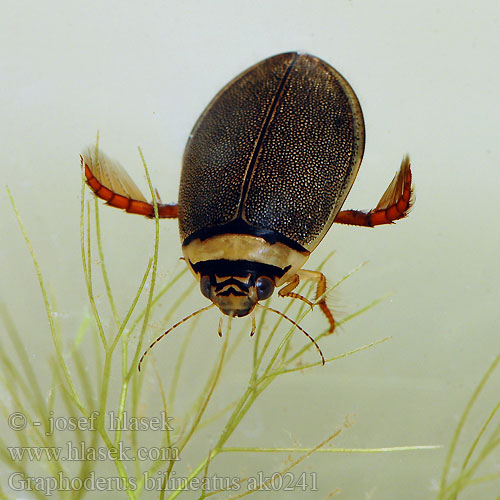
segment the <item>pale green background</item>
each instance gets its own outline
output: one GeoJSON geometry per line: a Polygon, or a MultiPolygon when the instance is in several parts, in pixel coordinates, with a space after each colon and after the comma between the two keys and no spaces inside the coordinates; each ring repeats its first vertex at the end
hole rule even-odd
{"type": "MultiPolygon", "coordinates": [[[[367,259],[369,264],[335,292],[332,300],[341,317],[393,290],[392,298],[349,324],[336,337],[321,343],[327,357],[387,336],[392,341],[328,367],[277,382],[249,414],[231,445],[270,446],[315,446],[349,416],[355,425],[334,442],[335,446],[370,447],[441,443],[442,450],[380,455],[316,455],[300,465],[296,471],[317,471],[320,492],[276,494],[273,498],[323,498],[336,487],[342,490],[337,499],[433,499],[447,448],[458,419],[471,392],[499,349],[499,154],[500,9],[497,1],[245,1],[2,1],[0,29],[0,164],[2,183],[11,186],[68,336],[88,309],[79,250],[80,173],[78,155],[100,129],[102,148],[125,165],[142,188],[146,187],[135,146],[141,145],[163,201],[175,201],[184,144],[198,115],[220,87],[245,68],[266,57],[288,50],[308,51],[328,61],[348,79],[360,99],[365,118],[367,139],[364,160],[346,208],[373,208],[407,152],[411,155],[418,202],[408,220],[375,230],[335,226],[311,258],[313,268],[333,249],[337,252],[325,272],[333,281],[367,259]]],[[[46,357],[53,351],[36,276],[3,187],[1,193],[0,300],[6,302],[30,348],[33,364],[48,388],[46,357]]],[[[121,313],[132,296],[151,253],[152,223],[106,208],[101,213],[111,277],[121,313]]],[[[219,349],[216,312],[203,317],[184,377],[186,390],[204,377],[219,349]]],[[[284,456],[223,456],[213,470],[222,475],[280,470],[284,456]]],[[[176,222],[161,223],[160,281],[182,265],[176,222]]],[[[229,387],[237,394],[245,388],[252,339],[244,339],[229,387]]],[[[479,421],[498,400],[498,373],[473,414],[479,421]]],[[[156,353],[158,361],[178,344],[184,332],[181,328],[156,353]]],[[[460,498],[495,498],[499,489],[477,488],[460,498]]],[[[176,317],[207,303],[197,292],[176,317]]],[[[326,325],[318,311],[313,322],[308,318],[304,324],[312,334],[326,325]]],[[[159,397],[152,370],[145,372],[152,398],[159,397]]],[[[499,471],[498,454],[487,471],[499,471]]],[[[470,441],[476,428],[467,426],[466,437],[470,441]]],[[[165,308],[177,295],[177,290],[164,300],[165,308]]],[[[199,453],[214,442],[199,442],[199,453]]],[[[218,394],[215,405],[227,402],[223,394],[218,394]]],[[[154,325],[158,332],[169,325],[154,325]]]]}

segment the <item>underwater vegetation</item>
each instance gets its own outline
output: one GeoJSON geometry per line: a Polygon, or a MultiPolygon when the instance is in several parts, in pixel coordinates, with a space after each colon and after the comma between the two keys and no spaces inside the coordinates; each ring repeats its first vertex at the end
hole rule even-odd
{"type": "MultiPolygon", "coordinates": [[[[159,499],[172,499],[180,496],[240,498],[280,483],[282,487],[293,479],[297,488],[314,490],[316,477],[309,475],[289,475],[312,454],[321,453],[326,461],[331,453],[379,453],[423,450],[439,446],[406,446],[369,449],[334,447],[335,439],[349,428],[351,421],[333,423],[321,442],[309,446],[253,447],[237,445],[241,423],[268,387],[283,377],[299,377],[324,369],[313,344],[292,326],[267,311],[260,312],[251,346],[245,384],[228,392],[226,384],[233,382],[231,363],[243,339],[248,339],[248,321],[228,322],[208,373],[194,374],[189,381],[189,391],[183,388],[182,379],[192,372],[190,353],[193,348],[193,333],[199,323],[199,316],[185,325],[180,349],[171,352],[166,348],[160,365],[151,351],[140,374],[137,368],[141,355],[159,333],[151,324],[168,325],[195,287],[191,286],[176,294],[167,313],[161,314],[158,303],[180,283],[187,269],[177,270],[166,283],[158,284],[159,220],[156,216],[150,258],[146,258],[144,273],[125,313],[120,313],[116,304],[117,287],[111,284],[108,274],[100,225],[98,201],[85,201],[85,186],[82,180],[80,231],[83,274],[88,294],[89,314],[83,315],[78,331],[63,331],[57,314],[56,299],[50,294],[34,250],[10,191],[9,195],[38,277],[54,353],[48,361],[51,377],[40,377],[31,359],[29,345],[25,344],[5,303],[0,306],[5,333],[1,339],[1,381],[10,399],[0,404],[5,418],[18,414],[11,435],[0,437],[0,459],[9,472],[7,484],[0,485],[0,498],[15,498],[11,490],[23,491],[23,498],[45,498],[49,493],[58,498],[82,499],[94,490],[119,491],[130,499],[143,497],[152,490],[159,499]],[[212,482],[216,474],[223,479],[219,458],[238,455],[249,457],[263,454],[282,457],[280,472],[258,478],[241,475],[231,481],[212,482]],[[67,461],[58,453],[68,441],[83,451],[78,460],[67,461]],[[64,414],[65,432],[55,432],[57,416],[64,414]],[[167,379],[161,371],[167,365],[173,368],[167,379]],[[16,432],[15,425],[24,419],[25,429],[16,432]],[[101,294],[107,301],[106,307],[96,297],[101,294]],[[218,394],[217,405],[213,404],[214,394],[218,394]],[[233,332],[241,324],[241,332],[233,332]]],[[[458,444],[472,407],[500,361],[500,354],[493,362],[478,385],[462,416],[449,449],[443,471],[438,500],[455,499],[465,490],[500,478],[500,472],[484,473],[481,467],[500,445],[500,423],[492,429],[500,402],[495,405],[482,423],[460,466],[456,469],[458,444]]],[[[325,359],[329,364],[367,350],[390,339],[386,337],[325,359]]],[[[299,324],[312,310],[304,304],[294,307],[291,300],[282,310],[299,324]]],[[[338,321],[340,327],[384,299],[378,299],[338,321]]],[[[318,343],[330,336],[326,329],[313,337],[318,343]]],[[[332,491],[322,491],[323,497],[331,498],[341,491],[333,486],[332,491]]],[[[330,287],[327,294],[350,277],[350,272],[330,287]]],[[[299,292],[310,298],[312,291],[307,285],[299,292]]],[[[144,163],[153,201],[155,197],[147,169],[144,163]]]]}

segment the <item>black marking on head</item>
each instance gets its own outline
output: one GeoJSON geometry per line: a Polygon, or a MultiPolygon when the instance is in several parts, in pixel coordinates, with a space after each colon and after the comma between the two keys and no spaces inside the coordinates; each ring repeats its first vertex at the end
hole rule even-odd
{"type": "Polygon", "coordinates": [[[187,245],[192,241],[196,239],[205,240],[213,236],[223,234],[242,234],[260,237],[270,244],[274,244],[278,242],[284,244],[289,247],[300,252],[308,252],[303,246],[275,231],[261,228],[250,225],[240,218],[238,218],[228,223],[217,226],[207,227],[195,232],[186,238],[183,242],[183,246],[187,245]]]}
{"type": "Polygon", "coordinates": [[[243,292],[235,289],[234,287],[231,287],[226,290],[222,292],[217,293],[218,296],[227,296],[231,295],[240,296],[248,296],[248,293],[243,292]]]}
{"type": "MultiPolygon", "coordinates": [[[[236,260],[218,259],[214,260],[201,261],[195,264],[190,261],[191,266],[196,273],[202,276],[222,276],[243,277],[247,278],[249,274],[254,278],[260,276],[267,276],[271,278],[281,278],[291,267],[291,265],[282,268],[268,264],[252,261],[244,260],[236,260]]],[[[241,282],[238,282],[239,287],[241,282]]]]}
{"type": "Polygon", "coordinates": [[[217,283],[214,287],[215,292],[217,292],[222,289],[229,285],[235,285],[242,290],[248,292],[249,289],[252,283],[252,279],[248,283],[244,283],[241,281],[232,277],[222,282],[217,283]]]}

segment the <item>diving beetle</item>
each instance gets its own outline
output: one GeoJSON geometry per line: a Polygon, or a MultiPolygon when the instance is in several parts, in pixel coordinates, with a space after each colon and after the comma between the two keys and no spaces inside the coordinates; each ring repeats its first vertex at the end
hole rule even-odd
{"type": "MultiPolygon", "coordinates": [[[[357,174],[364,153],[365,134],[363,117],[359,101],[347,81],[325,61],[308,54],[289,52],[268,58],[247,69],[223,88],[208,105],[194,126],[184,152],[178,204],[157,204],[159,218],[178,218],[184,260],[199,283],[201,292],[212,304],[188,316],[183,321],[215,304],[224,315],[242,317],[252,313],[258,302],[270,297],[276,287],[281,287],[278,296],[300,299],[312,306],[312,302],[294,291],[302,280],[314,280],[316,284],[316,302],[328,320],[330,333],[335,329],[335,319],[325,300],[326,278],[321,272],[302,269],[310,254],[318,245],[334,222],[369,227],[391,223],[406,216],[413,203],[412,175],[408,156],[404,156],[400,169],[375,208],[369,211],[340,210],[357,174]]],[[[96,195],[112,206],[151,218],[155,218],[154,205],[146,199],[122,167],[101,152],[90,148],[82,156],[87,183],[96,195]]],[[[310,338],[324,358],[314,339],[297,325],[310,338]]],[[[255,329],[255,320],[252,314],[252,335],[255,329]]],[[[156,340],[151,347],[182,320],[156,340]]],[[[291,319],[273,309],[277,313],[294,323],[291,319]]]]}

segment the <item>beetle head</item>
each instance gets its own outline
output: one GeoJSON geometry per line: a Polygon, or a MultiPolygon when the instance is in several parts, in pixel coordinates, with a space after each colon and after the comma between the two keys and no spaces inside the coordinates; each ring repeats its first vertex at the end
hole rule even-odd
{"type": "Polygon", "coordinates": [[[229,316],[242,317],[251,313],[258,301],[269,298],[273,293],[275,286],[275,281],[267,276],[260,276],[256,277],[251,273],[245,277],[228,276],[220,277],[216,275],[205,275],[201,277],[200,284],[201,293],[208,298],[225,314],[229,316]]]}

